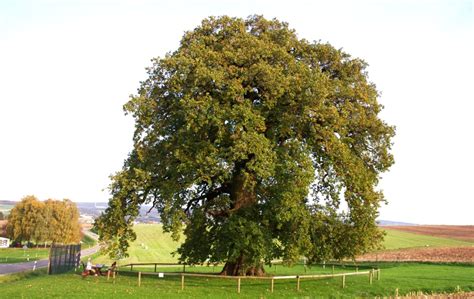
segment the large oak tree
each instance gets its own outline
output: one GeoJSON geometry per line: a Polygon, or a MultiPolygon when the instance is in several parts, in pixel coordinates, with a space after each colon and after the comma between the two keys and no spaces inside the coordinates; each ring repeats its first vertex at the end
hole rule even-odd
{"type": "Polygon", "coordinates": [[[376,190],[380,175],[394,163],[390,150],[394,129],[378,117],[382,107],[377,101],[378,93],[374,84],[368,81],[365,62],[327,44],[299,39],[286,23],[254,16],[245,20],[227,17],[205,19],[200,26],[184,35],[178,49],[162,58],[155,59],[137,93],[123,108],[135,118],[134,147],[120,172],[112,177],[110,206],[96,223],[101,239],[112,254],[126,254],[129,240],[134,239],[133,222],[142,204],[152,204],[160,213],[164,230],[173,232],[176,238],[184,228],[185,241],[178,250],[181,261],[191,264],[210,262],[225,262],[223,275],[262,275],[262,264],[281,257],[289,265],[304,255],[311,262],[335,258],[348,258],[377,246],[381,236],[374,222],[384,194],[376,190]],[[341,202],[348,207],[341,210],[341,202]]]}

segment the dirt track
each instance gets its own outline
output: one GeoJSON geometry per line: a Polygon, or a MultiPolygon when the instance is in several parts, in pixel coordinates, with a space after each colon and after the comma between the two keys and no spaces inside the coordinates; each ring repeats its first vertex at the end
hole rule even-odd
{"type": "Polygon", "coordinates": [[[441,262],[465,262],[474,263],[474,246],[469,247],[460,247],[454,248],[450,247],[432,248],[412,248],[386,251],[382,252],[366,254],[357,258],[358,261],[418,261],[441,262]]]}
{"type": "Polygon", "coordinates": [[[450,238],[455,239],[474,242],[474,226],[470,225],[462,226],[440,225],[418,225],[416,226],[384,226],[383,229],[391,229],[413,233],[438,237],[450,238]]]}

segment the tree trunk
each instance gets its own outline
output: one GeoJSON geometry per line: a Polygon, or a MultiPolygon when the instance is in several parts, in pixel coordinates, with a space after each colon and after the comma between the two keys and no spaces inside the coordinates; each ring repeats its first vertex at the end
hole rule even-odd
{"type": "Polygon", "coordinates": [[[243,254],[235,261],[227,261],[223,269],[220,273],[220,275],[229,276],[265,276],[265,271],[262,264],[256,265],[258,266],[252,265],[245,265],[243,254]]]}

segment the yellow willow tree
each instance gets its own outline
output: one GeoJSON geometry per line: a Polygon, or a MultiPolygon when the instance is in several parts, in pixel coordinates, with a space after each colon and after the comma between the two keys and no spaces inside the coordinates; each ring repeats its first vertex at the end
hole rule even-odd
{"type": "Polygon", "coordinates": [[[61,201],[49,199],[44,202],[40,201],[34,196],[26,196],[18,203],[14,207],[10,212],[8,219],[7,230],[7,234],[14,240],[18,242],[25,241],[39,243],[51,242],[68,244],[80,242],[81,237],[81,230],[79,222],[79,214],[76,204],[66,199],[61,201]]]}
{"type": "Polygon", "coordinates": [[[40,243],[46,241],[47,235],[44,229],[47,229],[47,225],[44,213],[44,202],[39,201],[35,196],[31,195],[29,196],[25,196],[20,202],[16,204],[10,212],[8,219],[7,230],[7,235],[9,235],[12,240],[20,242],[24,241],[40,243]]]}
{"type": "Polygon", "coordinates": [[[173,232],[176,238],[184,227],[185,241],[178,250],[181,261],[191,264],[210,262],[226,262],[221,274],[232,275],[263,275],[263,264],[279,257],[290,265],[304,255],[314,261],[326,258],[349,257],[376,246],[382,237],[375,224],[378,207],[383,198],[382,193],[375,190],[381,173],[387,170],[394,162],[390,151],[394,128],[384,123],[378,116],[382,108],[377,101],[378,93],[374,84],[368,81],[365,62],[327,44],[299,39],[286,23],[257,16],[244,19],[224,17],[206,19],[195,29],[185,33],[178,49],[162,58],[155,59],[138,91],[124,107],[135,119],[134,147],[120,172],[112,178],[110,206],[95,224],[111,255],[125,255],[129,241],[135,238],[132,226],[142,204],[152,204],[160,213],[164,230],[173,232]],[[322,238],[322,232],[330,225],[340,238],[322,238]],[[348,210],[341,214],[338,208],[341,201],[347,202],[348,210]],[[342,239],[341,233],[351,237],[342,239]],[[337,240],[345,240],[340,246],[337,240]]]}

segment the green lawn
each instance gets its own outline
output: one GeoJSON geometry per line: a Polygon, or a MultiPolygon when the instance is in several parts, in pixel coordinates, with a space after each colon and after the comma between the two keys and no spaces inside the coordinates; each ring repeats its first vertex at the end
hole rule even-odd
{"type": "Polygon", "coordinates": [[[431,236],[409,233],[390,229],[386,229],[386,234],[384,242],[385,249],[391,250],[394,249],[406,248],[417,247],[445,247],[474,246],[474,242],[470,242],[446,238],[435,237],[431,236]]]}
{"type": "MultiPolygon", "coordinates": [[[[113,280],[107,281],[106,277],[88,277],[84,279],[77,272],[51,276],[45,275],[43,270],[28,274],[12,275],[0,277],[0,282],[2,286],[2,295],[6,298],[50,298],[59,297],[86,298],[98,297],[111,298],[226,298],[286,298],[319,297],[366,297],[394,295],[397,287],[400,295],[418,291],[426,293],[452,293],[458,288],[464,291],[474,291],[474,269],[472,265],[405,263],[385,263],[380,265],[382,272],[380,281],[374,280],[371,286],[366,275],[346,277],[346,289],[341,289],[341,278],[332,278],[313,280],[301,279],[301,292],[296,292],[296,280],[287,280],[275,281],[274,293],[270,293],[270,280],[241,280],[241,295],[237,294],[236,280],[207,278],[185,278],[185,291],[180,290],[180,277],[165,275],[164,279],[156,276],[142,276],[142,286],[137,287],[137,274],[123,272],[118,275],[115,284],[113,280]]],[[[293,273],[305,274],[303,266],[296,266],[292,268],[279,266],[275,269],[267,269],[268,273],[277,275],[293,273]]],[[[331,267],[314,267],[309,270],[313,273],[331,273],[331,267]]],[[[336,268],[337,272],[355,270],[351,268],[341,269],[336,268]]]]}
{"type": "Polygon", "coordinates": [[[46,258],[49,256],[49,248],[29,248],[25,250],[21,248],[2,248],[0,251],[0,263],[16,263],[30,261],[38,260],[46,258]]]}
{"type": "MultiPolygon", "coordinates": [[[[21,248],[0,248],[0,263],[17,263],[37,260],[44,259],[49,257],[49,248],[43,248],[29,248],[25,250],[21,248]]],[[[88,248],[95,245],[96,241],[92,238],[90,236],[84,235],[82,242],[82,248],[88,248]]]]}

